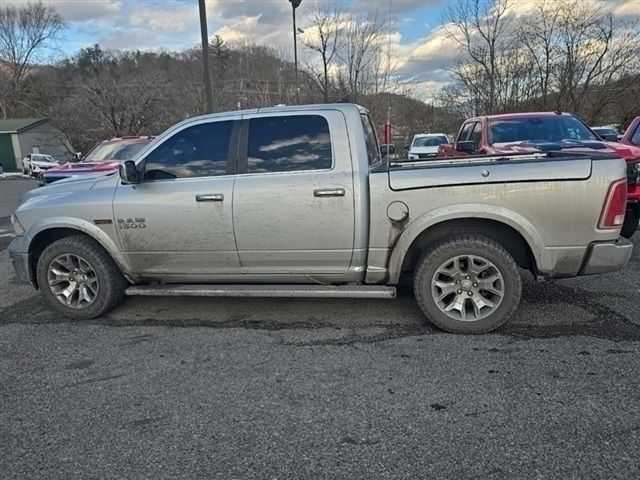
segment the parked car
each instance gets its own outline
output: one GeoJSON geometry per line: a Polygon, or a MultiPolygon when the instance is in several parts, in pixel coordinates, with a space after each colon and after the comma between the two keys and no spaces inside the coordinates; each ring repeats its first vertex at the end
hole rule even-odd
{"type": "Polygon", "coordinates": [[[622,144],[640,147],[640,116],[637,116],[632,122],[625,132],[621,140],[622,144]]]}
{"type": "Polygon", "coordinates": [[[615,142],[603,141],[585,124],[578,118],[568,113],[554,112],[539,112],[535,113],[520,113],[486,116],[468,119],[463,123],[454,144],[441,145],[438,156],[445,157],[464,155],[509,155],[517,153],[531,153],[547,151],[614,153],[627,161],[628,186],[628,197],[627,212],[622,232],[623,237],[630,238],[636,232],[640,219],[640,148],[615,142]]]}
{"type": "Polygon", "coordinates": [[[477,333],[489,332],[506,322],[519,305],[522,286],[519,267],[528,269],[538,278],[561,278],[615,271],[625,266],[632,252],[632,243],[618,237],[624,216],[627,190],[625,162],[617,156],[600,152],[509,155],[454,161],[382,162],[373,122],[366,110],[352,103],[270,108],[208,115],[182,121],[119,166],[119,175],[72,179],[25,193],[12,217],[16,236],[8,250],[18,278],[38,288],[53,308],[70,318],[87,319],[107,313],[128,295],[394,298],[401,275],[412,275],[416,303],[433,323],[450,332],[477,333]]]}
{"type": "Polygon", "coordinates": [[[449,139],[445,134],[439,133],[432,133],[430,134],[416,134],[413,138],[411,144],[406,147],[408,151],[408,159],[424,159],[433,158],[437,156],[439,146],[444,143],[444,144],[449,143],[449,139]]]}
{"type": "Polygon", "coordinates": [[[108,173],[115,172],[122,161],[133,158],[137,152],[153,140],[154,136],[128,136],[124,137],[111,138],[100,143],[95,146],[78,162],[69,162],[49,169],[41,174],[38,179],[40,185],[46,185],[65,178],[108,173]]]}
{"type": "Polygon", "coordinates": [[[37,175],[49,169],[60,166],[53,156],[45,154],[34,153],[30,153],[23,158],[22,163],[22,169],[24,174],[31,175],[37,175]]]}
{"type": "Polygon", "coordinates": [[[611,126],[597,126],[591,127],[591,130],[597,134],[601,139],[608,141],[614,142],[618,142],[621,140],[622,136],[615,127],[610,125],[611,126]]]}

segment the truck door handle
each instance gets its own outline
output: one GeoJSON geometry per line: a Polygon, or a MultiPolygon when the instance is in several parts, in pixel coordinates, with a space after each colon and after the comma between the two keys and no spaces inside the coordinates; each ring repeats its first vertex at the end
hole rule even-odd
{"type": "Polygon", "coordinates": [[[222,202],[224,199],[224,194],[220,193],[214,193],[212,194],[196,194],[196,202],[222,202]]]}
{"type": "Polygon", "coordinates": [[[345,188],[331,188],[329,189],[318,189],[314,190],[314,197],[341,197],[345,196],[345,188]]]}

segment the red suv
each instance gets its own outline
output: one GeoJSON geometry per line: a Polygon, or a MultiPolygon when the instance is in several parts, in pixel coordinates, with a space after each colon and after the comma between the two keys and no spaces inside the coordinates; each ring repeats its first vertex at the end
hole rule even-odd
{"type": "Polygon", "coordinates": [[[620,142],[624,144],[629,145],[640,147],[640,115],[634,119],[625,132],[620,142]]]}
{"type": "Polygon", "coordinates": [[[129,136],[111,138],[100,143],[95,146],[78,162],[69,162],[57,167],[52,168],[45,171],[37,178],[41,186],[63,179],[67,178],[99,173],[108,173],[117,170],[119,165],[122,161],[131,159],[139,151],[154,139],[154,136],[129,136]]]}

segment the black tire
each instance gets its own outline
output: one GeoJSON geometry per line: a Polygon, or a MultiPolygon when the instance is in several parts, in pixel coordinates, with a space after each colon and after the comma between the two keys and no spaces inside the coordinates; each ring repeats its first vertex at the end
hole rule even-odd
{"type": "Polygon", "coordinates": [[[470,235],[458,235],[441,241],[421,256],[414,273],[414,293],[417,303],[428,320],[443,330],[451,333],[474,334],[483,334],[497,329],[508,321],[519,305],[522,289],[522,281],[518,267],[511,255],[498,243],[485,237],[470,235]],[[432,282],[439,268],[453,257],[471,255],[481,257],[492,263],[502,276],[504,281],[502,301],[498,305],[493,312],[482,318],[476,320],[466,321],[452,318],[440,309],[432,295],[432,282]]]}
{"type": "Polygon", "coordinates": [[[101,245],[93,239],[84,235],[76,235],[63,238],[52,243],[43,251],[38,260],[36,272],[38,284],[41,292],[53,308],[68,318],[79,320],[88,320],[104,314],[110,311],[122,302],[125,296],[124,292],[128,283],[111,257],[101,245]],[[72,308],[61,303],[52,291],[48,281],[48,269],[52,261],[63,254],[70,254],[80,256],[89,263],[95,272],[97,277],[99,288],[94,302],[86,307],[81,309],[72,308]]]}
{"type": "Polygon", "coordinates": [[[632,237],[636,232],[638,230],[640,218],[639,217],[635,210],[627,210],[624,221],[621,231],[621,236],[628,239],[632,237]]]}

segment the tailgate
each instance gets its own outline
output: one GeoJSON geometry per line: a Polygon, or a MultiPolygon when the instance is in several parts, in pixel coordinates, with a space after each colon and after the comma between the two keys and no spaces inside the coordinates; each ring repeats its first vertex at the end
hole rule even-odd
{"type": "Polygon", "coordinates": [[[586,180],[591,176],[592,162],[591,158],[565,159],[545,159],[517,160],[508,160],[501,162],[488,162],[484,159],[450,162],[443,160],[419,164],[398,166],[389,170],[389,185],[392,190],[403,190],[434,187],[481,184],[544,181],[586,180]]]}

